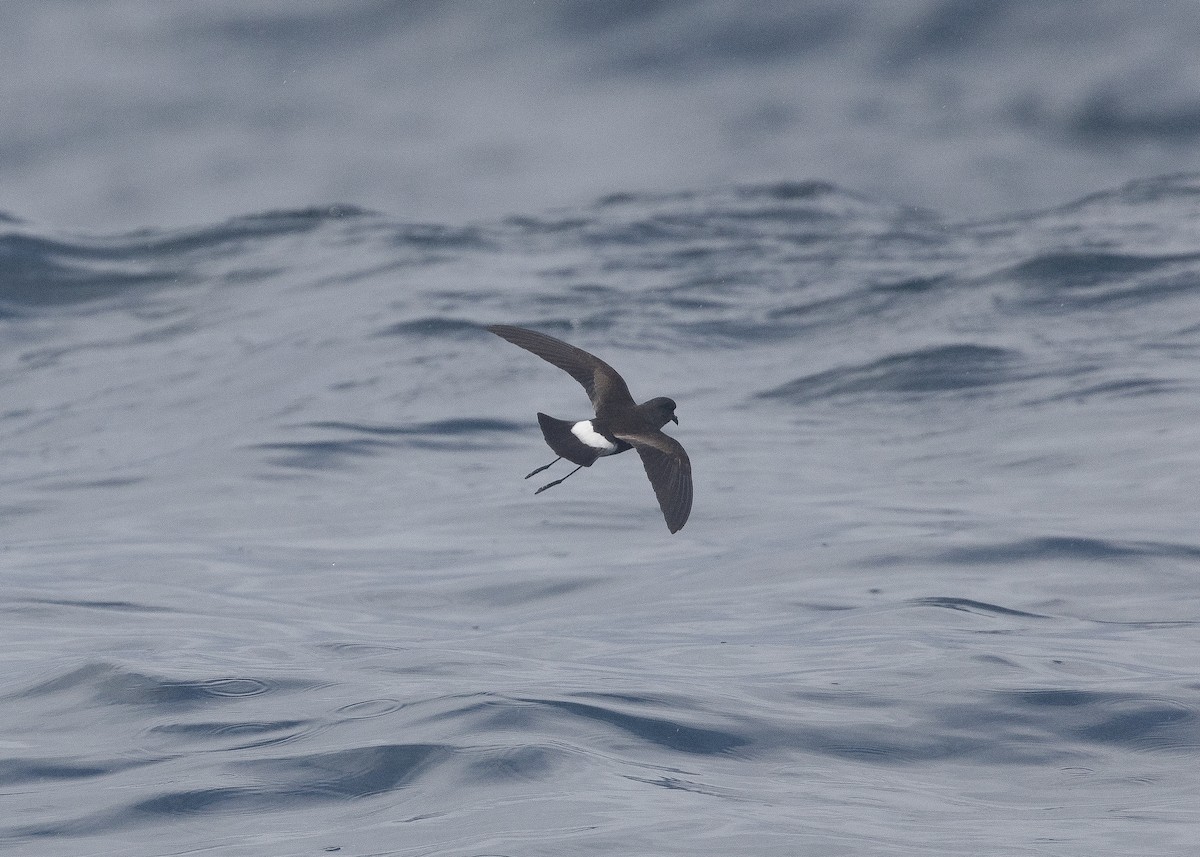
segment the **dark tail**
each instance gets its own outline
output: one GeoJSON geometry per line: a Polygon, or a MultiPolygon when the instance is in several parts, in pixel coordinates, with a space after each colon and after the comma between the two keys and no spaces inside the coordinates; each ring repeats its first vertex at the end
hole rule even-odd
{"type": "Polygon", "coordinates": [[[554,418],[539,412],[537,416],[545,441],[557,455],[575,464],[583,466],[591,466],[599,456],[597,450],[584,444],[570,431],[575,423],[554,418]]]}

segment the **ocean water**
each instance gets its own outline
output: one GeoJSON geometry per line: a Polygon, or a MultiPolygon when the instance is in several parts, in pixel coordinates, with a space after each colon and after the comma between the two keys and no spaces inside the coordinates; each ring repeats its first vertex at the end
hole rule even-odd
{"type": "Polygon", "coordinates": [[[415,222],[463,223],[583,205],[615,192],[662,192],[816,178],[881,199],[932,209],[960,220],[1045,208],[1137,178],[1195,170],[1200,139],[1200,5],[1193,0],[802,0],[507,0],[503,2],[270,0],[5,0],[0,10],[0,210],[54,226],[105,232],[213,223],[263,210],[294,210],[331,202],[353,203],[415,222]]]}
{"type": "Polygon", "coordinates": [[[1192,855],[1200,851],[1200,225],[1199,6],[1191,0],[1057,2],[938,0],[430,2],[11,0],[0,9],[0,854],[36,857],[694,855],[1192,855]],[[546,330],[611,361],[639,399],[672,396],[695,471],[695,508],[685,529],[669,535],[636,455],[611,457],[540,496],[524,474],[550,460],[534,414],[587,418],[588,398],[568,375],[483,330],[498,321],[546,330]]]}
{"type": "Polygon", "coordinates": [[[742,185],[668,194],[626,193],[543,213],[436,226],[349,206],[283,210],[187,227],[104,233],[50,228],[12,216],[0,223],[0,806],[0,849],[19,855],[475,855],[651,854],[1002,855],[1191,854],[1200,844],[1200,546],[1195,499],[1200,465],[1200,175],[1134,181],[1055,208],[961,221],[814,181],[742,185]],[[614,456],[538,497],[523,474],[550,459],[533,415],[589,416],[585,394],[567,375],[481,329],[494,321],[534,326],[597,353],[623,372],[637,398],[672,395],[695,472],[695,509],[685,529],[669,535],[636,455],[614,456]]]}

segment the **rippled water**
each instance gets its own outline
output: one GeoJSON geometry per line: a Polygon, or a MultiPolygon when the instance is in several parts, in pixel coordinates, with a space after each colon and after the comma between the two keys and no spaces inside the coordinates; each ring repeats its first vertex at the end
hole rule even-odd
{"type": "Polygon", "coordinates": [[[1053,210],[964,225],[811,182],[605,199],[582,208],[458,227],[423,226],[352,208],[269,213],[195,229],[102,236],[57,233],[11,218],[0,224],[0,424],[3,619],[0,623],[0,840],[6,852],[35,855],[288,854],[1186,854],[1199,845],[1200,554],[1195,507],[1200,326],[1200,177],[1144,180],[1053,210]],[[669,535],[635,455],[607,459],[540,497],[521,476],[548,459],[533,413],[587,417],[588,400],[569,376],[481,330],[490,322],[520,323],[566,338],[615,364],[639,399],[672,395],[696,475],[696,506],[685,529],[669,535]]]}
{"type": "Polygon", "coordinates": [[[965,218],[1045,207],[1138,177],[1195,169],[1200,136],[1199,5],[1193,0],[1045,2],[1026,0],[653,0],[649,2],[506,0],[502,3],[252,0],[164,3],[146,0],[4,0],[0,14],[0,208],[42,222],[106,232],[208,223],[253,211],[302,208],[324,200],[354,203],[414,220],[457,223],[582,204],[613,191],[664,191],[808,177],[965,218]]]}

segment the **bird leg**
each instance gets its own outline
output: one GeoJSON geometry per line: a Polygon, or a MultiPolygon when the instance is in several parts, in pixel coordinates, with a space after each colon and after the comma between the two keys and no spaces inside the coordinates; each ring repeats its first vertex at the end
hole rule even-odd
{"type": "Polygon", "coordinates": [[[557,461],[561,460],[561,456],[544,466],[538,468],[531,472],[524,478],[527,479],[547,469],[557,462],[557,461]]]}
{"type": "Polygon", "coordinates": [[[549,488],[559,484],[584,467],[586,465],[580,465],[565,476],[541,487],[535,491],[536,495],[549,488]]]}

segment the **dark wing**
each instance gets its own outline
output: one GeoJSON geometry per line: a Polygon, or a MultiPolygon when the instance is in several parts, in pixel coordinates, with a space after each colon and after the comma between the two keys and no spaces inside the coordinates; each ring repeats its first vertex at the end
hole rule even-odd
{"type": "Polygon", "coordinates": [[[615,406],[633,406],[634,402],[625,382],[613,368],[592,354],[546,334],[510,325],[489,325],[486,329],[504,339],[529,351],[568,373],[582,385],[590,398],[597,416],[604,416],[603,412],[615,406]]]}
{"type": "Polygon", "coordinates": [[[683,527],[690,514],[693,496],[691,468],[690,461],[684,448],[673,438],[657,430],[636,433],[614,433],[614,436],[631,444],[639,453],[670,532],[675,533],[683,527]]]}

